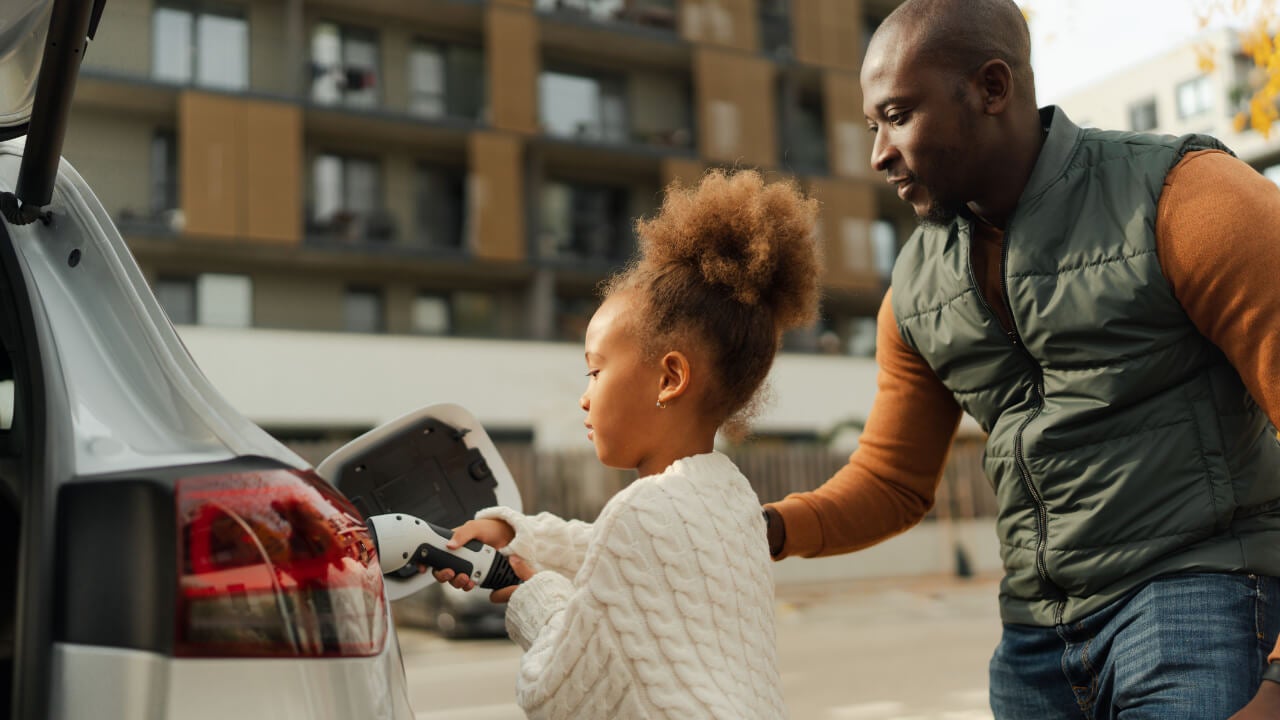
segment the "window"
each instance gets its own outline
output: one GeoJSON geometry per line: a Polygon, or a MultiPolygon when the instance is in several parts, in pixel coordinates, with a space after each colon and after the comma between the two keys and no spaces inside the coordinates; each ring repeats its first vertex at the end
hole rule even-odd
{"type": "Polygon", "coordinates": [[[409,112],[418,116],[430,118],[453,117],[476,120],[482,119],[485,93],[485,79],[482,53],[476,48],[418,41],[411,47],[409,58],[409,112]]]}
{"type": "Polygon", "coordinates": [[[422,335],[448,335],[451,330],[451,311],[448,299],[439,295],[423,294],[415,297],[411,308],[410,329],[412,333],[422,335]]]}
{"type": "Polygon", "coordinates": [[[157,6],[153,12],[152,49],[153,77],[160,80],[182,83],[192,83],[204,87],[238,90],[248,88],[248,37],[247,22],[241,13],[231,10],[196,9],[185,4],[167,3],[157,6]]]}
{"type": "Polygon", "coordinates": [[[1201,76],[1177,85],[1176,93],[1178,116],[1181,119],[1191,117],[1212,110],[1213,104],[1211,79],[1207,76],[1201,76]]]}
{"type": "Polygon", "coordinates": [[[172,130],[157,130],[152,137],[150,159],[151,185],[151,211],[154,218],[168,211],[177,209],[179,205],[178,191],[176,136],[172,130]]]}
{"type": "Polygon", "coordinates": [[[314,158],[312,178],[313,191],[310,232],[319,236],[336,238],[348,242],[364,241],[387,242],[395,239],[396,229],[392,217],[383,209],[381,201],[381,170],[379,162],[369,159],[323,153],[314,158]]]}
{"type": "Polygon", "coordinates": [[[1156,100],[1152,98],[1129,106],[1129,125],[1131,130],[1137,132],[1145,132],[1154,130],[1158,124],[1156,100]]]}
{"type": "Polygon", "coordinates": [[[621,80],[549,71],[543,72],[539,80],[539,100],[542,125],[547,133],[555,136],[614,143],[627,142],[628,136],[626,101],[621,80]]]}
{"type": "Polygon", "coordinates": [[[429,166],[419,166],[417,170],[417,240],[423,248],[461,250],[463,243],[463,226],[466,206],[464,174],[459,171],[429,166]]]}
{"type": "Polygon", "coordinates": [[[195,324],[207,326],[244,328],[252,325],[252,283],[250,278],[243,275],[206,273],[193,277],[159,277],[154,286],[155,296],[171,322],[177,325],[188,325],[195,324]]]}
{"type": "Polygon", "coordinates": [[[790,7],[790,0],[760,0],[759,7],[760,17],[761,47],[764,52],[781,58],[789,58],[792,54],[790,7]]]}
{"type": "Polygon", "coordinates": [[[872,249],[876,271],[883,277],[887,277],[891,275],[898,251],[896,227],[892,221],[881,219],[873,222],[870,231],[872,249]]]}
{"type": "Polygon", "coordinates": [[[462,336],[481,337],[492,337],[498,335],[497,303],[495,297],[490,293],[478,291],[461,291],[453,293],[453,317],[455,325],[455,334],[462,336]]]}
{"type": "Polygon", "coordinates": [[[542,257],[614,262],[623,261],[630,255],[633,245],[628,221],[626,190],[621,188],[550,181],[544,184],[541,199],[539,250],[542,257]]]}
{"type": "Polygon", "coordinates": [[[366,288],[351,288],[346,291],[344,298],[344,329],[350,332],[367,333],[380,333],[385,331],[384,311],[382,294],[379,290],[366,288]]]}
{"type": "Polygon", "coordinates": [[[314,27],[311,43],[312,100],[322,104],[338,104],[351,107],[368,108],[376,107],[379,101],[378,42],[377,35],[371,31],[322,22],[314,27]]]}
{"type": "Polygon", "coordinates": [[[780,145],[782,153],[781,163],[783,167],[814,173],[825,174],[828,168],[826,128],[824,102],[821,92],[817,88],[800,87],[796,79],[785,73],[779,80],[779,128],[782,134],[780,145]]]}
{"type": "Polygon", "coordinates": [[[162,277],[156,281],[154,289],[155,296],[171,322],[176,325],[191,325],[196,323],[196,294],[194,278],[166,278],[162,277]]]}

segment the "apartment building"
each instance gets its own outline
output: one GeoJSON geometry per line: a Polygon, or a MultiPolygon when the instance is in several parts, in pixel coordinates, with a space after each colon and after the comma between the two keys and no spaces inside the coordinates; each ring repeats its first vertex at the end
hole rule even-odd
{"type": "MultiPolygon", "coordinates": [[[[580,363],[577,343],[596,304],[595,287],[635,249],[634,219],[654,211],[668,182],[695,179],[708,167],[757,167],[772,177],[793,176],[822,202],[820,237],[826,257],[822,326],[788,338],[780,398],[820,397],[825,385],[868,377],[876,312],[899,241],[915,222],[871,168],[857,72],[867,36],[896,0],[110,0],[95,41],[89,46],[63,153],[95,189],[193,353],[232,401],[273,432],[358,431],[425,402],[435,392],[482,384],[517,364],[535,366],[532,384],[566,359],[580,363]],[[448,357],[475,375],[405,390],[419,360],[448,357]],[[785,366],[818,362],[824,370],[786,373],[785,366]]],[[[546,429],[550,399],[488,389],[471,403],[486,423],[533,436],[558,434],[546,429]]],[[[859,388],[854,401],[808,412],[782,410],[773,431],[805,435],[865,410],[872,388],[859,388]]],[[[582,389],[541,384],[578,415],[571,399],[582,389]]]]}
{"type": "Polygon", "coordinates": [[[1269,138],[1247,124],[1238,130],[1234,120],[1239,113],[1248,114],[1248,103],[1255,90],[1266,82],[1265,72],[1241,51],[1239,34],[1234,29],[1211,29],[1186,43],[1112,75],[1064,98],[1059,104],[1079,124],[1103,128],[1179,135],[1192,132],[1209,134],[1223,141],[1242,159],[1280,184],[1280,129],[1273,129],[1269,138]]]}

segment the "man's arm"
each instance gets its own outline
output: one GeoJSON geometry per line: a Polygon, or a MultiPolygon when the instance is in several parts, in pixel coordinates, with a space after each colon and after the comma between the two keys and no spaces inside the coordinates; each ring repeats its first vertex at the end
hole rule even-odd
{"type": "Polygon", "coordinates": [[[807,557],[838,554],[868,547],[916,525],[933,505],[935,492],[961,413],[958,403],[919,354],[904,343],[894,320],[890,295],[886,294],[879,312],[877,334],[878,391],[855,453],[851,455],[849,463],[819,488],[810,492],[793,494],[766,507],[771,550],[777,560],[793,554],[807,557]]]}
{"type": "MultiPolygon", "coordinates": [[[[1158,210],[1156,233],[1158,254],[1163,271],[1181,305],[1200,332],[1222,350],[1272,424],[1280,424],[1280,316],[1280,188],[1241,161],[1222,152],[1204,151],[1188,154],[1168,175],[1158,210]]],[[[1271,662],[1280,662],[1280,641],[1269,657],[1271,662]]]]}

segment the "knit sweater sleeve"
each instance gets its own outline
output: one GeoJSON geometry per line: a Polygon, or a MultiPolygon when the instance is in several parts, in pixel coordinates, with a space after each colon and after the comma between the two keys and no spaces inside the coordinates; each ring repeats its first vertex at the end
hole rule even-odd
{"type": "MultiPolygon", "coordinates": [[[[631,488],[615,498],[618,505],[603,512],[581,571],[572,581],[552,573],[537,573],[512,595],[505,619],[510,637],[524,649],[517,684],[517,701],[530,718],[607,717],[632,714],[619,708],[656,705],[665,711],[664,717],[723,717],[702,702],[695,679],[706,672],[697,657],[686,657],[688,637],[674,599],[685,595],[669,554],[688,550],[666,541],[660,528],[680,515],[671,497],[653,484],[631,488]]],[[[702,597],[693,602],[711,603],[702,597]]]]}
{"type": "MultiPolygon", "coordinates": [[[[1187,154],[1168,175],[1158,208],[1156,231],[1158,258],[1174,294],[1197,329],[1224,353],[1271,422],[1280,426],[1280,331],[1280,293],[1275,282],[1280,275],[1280,188],[1239,159],[1218,151],[1201,151],[1187,154]]],[[[1280,662],[1280,641],[1269,658],[1280,662]]]]}
{"type": "Polygon", "coordinates": [[[476,515],[476,519],[497,519],[506,522],[515,532],[515,536],[509,545],[500,551],[504,554],[514,554],[526,561],[535,571],[550,570],[570,579],[580,570],[594,531],[592,524],[576,520],[567,520],[546,512],[531,516],[524,515],[506,507],[497,506],[480,510],[476,515]]]}
{"type": "Polygon", "coordinates": [[[956,400],[921,356],[903,341],[892,310],[891,293],[886,293],[877,320],[878,390],[857,447],[847,464],[815,491],[793,494],[772,505],[784,519],[785,543],[776,560],[792,555],[810,557],[843,553],[868,547],[915,526],[933,505],[934,495],[962,412],[956,400]]]}
{"type": "MultiPolygon", "coordinates": [[[[516,685],[516,700],[530,717],[607,717],[646,681],[632,674],[633,666],[660,661],[660,649],[646,614],[646,602],[674,593],[644,522],[645,516],[655,511],[654,502],[660,500],[658,493],[631,492],[613,499],[620,502],[600,522],[579,575],[573,580],[549,573],[537,573],[518,588],[507,608],[507,632],[525,651],[516,685]]],[[[697,716],[696,712],[676,713],[683,716],[697,716]]]]}

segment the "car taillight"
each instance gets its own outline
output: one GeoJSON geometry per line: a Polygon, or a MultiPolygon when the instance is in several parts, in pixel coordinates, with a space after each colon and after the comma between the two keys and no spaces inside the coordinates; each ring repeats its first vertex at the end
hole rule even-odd
{"type": "Polygon", "coordinates": [[[179,479],[175,488],[179,533],[179,589],[175,655],[189,657],[263,656],[278,657],[332,657],[377,655],[382,650],[387,633],[386,612],[381,573],[372,539],[357,509],[314,473],[285,470],[263,471],[179,479]]]}

